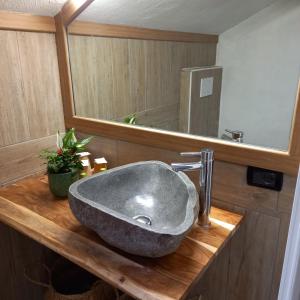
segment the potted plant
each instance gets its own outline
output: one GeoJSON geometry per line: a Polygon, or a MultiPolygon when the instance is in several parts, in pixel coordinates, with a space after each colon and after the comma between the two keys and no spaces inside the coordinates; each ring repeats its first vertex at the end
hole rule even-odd
{"type": "Polygon", "coordinates": [[[80,141],[78,141],[75,135],[75,130],[76,129],[72,128],[62,137],[58,131],[57,136],[57,148],[55,151],[43,150],[41,154],[41,157],[47,160],[47,168],[49,187],[51,191],[55,196],[62,197],[66,197],[68,193],[69,186],[75,181],[79,179],[79,174],[83,167],[78,153],[84,151],[86,146],[90,141],[93,137],[89,137],[80,141]]]}

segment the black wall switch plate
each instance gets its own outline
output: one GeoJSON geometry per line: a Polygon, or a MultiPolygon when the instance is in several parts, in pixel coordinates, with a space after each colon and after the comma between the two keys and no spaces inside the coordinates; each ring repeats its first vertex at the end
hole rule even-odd
{"type": "Polygon", "coordinates": [[[274,190],[279,191],[281,191],[283,182],[283,173],[275,171],[260,168],[249,166],[247,170],[247,183],[248,185],[260,187],[274,190]]]}

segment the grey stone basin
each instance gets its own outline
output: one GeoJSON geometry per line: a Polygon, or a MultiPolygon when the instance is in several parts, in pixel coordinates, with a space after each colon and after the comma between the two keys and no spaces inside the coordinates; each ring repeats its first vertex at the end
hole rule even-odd
{"type": "Polygon", "coordinates": [[[113,246],[133,254],[150,257],[159,257],[174,252],[197,218],[199,209],[198,195],[194,185],[184,173],[173,171],[167,164],[157,161],[145,161],[122,166],[80,180],[72,184],[69,190],[69,201],[71,209],[79,222],[97,232],[102,239],[113,246]]]}

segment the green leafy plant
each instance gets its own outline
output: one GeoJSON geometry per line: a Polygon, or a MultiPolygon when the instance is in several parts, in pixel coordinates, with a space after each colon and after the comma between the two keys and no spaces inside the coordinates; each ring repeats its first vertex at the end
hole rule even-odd
{"type": "Polygon", "coordinates": [[[87,144],[91,141],[92,137],[89,137],[80,141],[78,141],[75,135],[75,129],[73,128],[67,131],[63,137],[61,135],[58,131],[57,136],[57,141],[56,145],[57,147],[56,151],[47,150],[43,150],[40,155],[43,158],[47,160],[47,167],[48,173],[57,174],[65,173],[69,172],[83,169],[78,153],[84,151],[87,144]]]}
{"type": "Polygon", "coordinates": [[[125,118],[124,119],[124,123],[128,124],[135,125],[137,120],[136,114],[132,114],[130,115],[125,118]]]}

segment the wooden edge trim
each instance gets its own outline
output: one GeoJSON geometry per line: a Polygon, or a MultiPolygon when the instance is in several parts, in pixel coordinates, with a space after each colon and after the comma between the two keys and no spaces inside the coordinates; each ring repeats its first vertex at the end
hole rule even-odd
{"type": "Polygon", "coordinates": [[[0,10],[0,29],[5,30],[10,30],[29,31],[38,32],[55,33],[56,30],[55,27],[54,17],[41,16],[37,16],[23,13],[7,11],[0,10]]]}
{"type": "Polygon", "coordinates": [[[214,148],[216,160],[224,161],[244,165],[249,165],[283,172],[294,176],[297,174],[299,161],[290,156],[288,152],[247,145],[236,144],[212,138],[198,137],[180,133],[164,131],[156,129],[146,128],[106,121],[90,119],[81,117],[74,116],[66,121],[66,127],[69,128],[73,127],[82,132],[139,144],[165,149],[178,152],[185,151],[198,151],[202,148],[214,148]]]}
{"type": "MultiPolygon", "coordinates": [[[[31,238],[73,262],[106,282],[132,296],[136,296],[143,300],[145,296],[152,300],[161,300],[161,292],[154,293],[149,291],[145,294],[142,290],[137,280],[130,280],[127,276],[125,281],[119,280],[125,276],[120,271],[119,266],[135,265],[137,271],[140,267],[140,265],[131,261],[124,257],[110,250],[98,243],[93,242],[68,230],[57,225],[51,221],[26,208],[12,202],[3,197],[0,197],[0,221],[21,233],[31,238]],[[113,258],[116,264],[106,263],[113,258]],[[106,259],[94,261],[101,256],[106,259]],[[28,218],[32,219],[29,227],[28,223],[28,218]],[[41,235],[41,229],[46,233],[41,235]],[[93,257],[93,253],[98,255],[93,257]],[[93,251],[89,251],[92,247],[93,251]]],[[[174,279],[169,279],[176,281],[177,285],[182,287],[181,288],[184,293],[187,287],[174,279]]],[[[172,297],[165,297],[164,300],[175,300],[178,298],[172,297]]],[[[161,275],[157,271],[157,276],[161,275]]]]}
{"type": "Polygon", "coordinates": [[[58,62],[60,78],[61,94],[62,94],[64,114],[65,121],[70,120],[75,113],[74,111],[73,100],[73,94],[71,74],[69,59],[68,45],[66,29],[63,23],[63,20],[61,14],[55,15],[56,35],[56,41],[58,62]]]}
{"type": "Polygon", "coordinates": [[[94,0],[68,0],[70,1],[66,2],[60,12],[60,13],[62,17],[63,24],[66,26],[70,24],[75,18],[91,4],[94,0]]]}
{"type": "Polygon", "coordinates": [[[100,36],[105,37],[123,38],[136,39],[151,40],[170,41],[182,42],[205,43],[218,43],[218,35],[213,35],[203,34],[183,32],[160,30],[127,26],[120,25],[102,24],[90,22],[74,21],[68,28],[68,33],[76,35],[100,36]]]}
{"type": "Polygon", "coordinates": [[[298,83],[298,88],[295,106],[294,112],[293,121],[291,132],[291,140],[289,148],[289,151],[290,155],[294,156],[299,158],[299,163],[300,161],[300,79],[298,83]]]}

